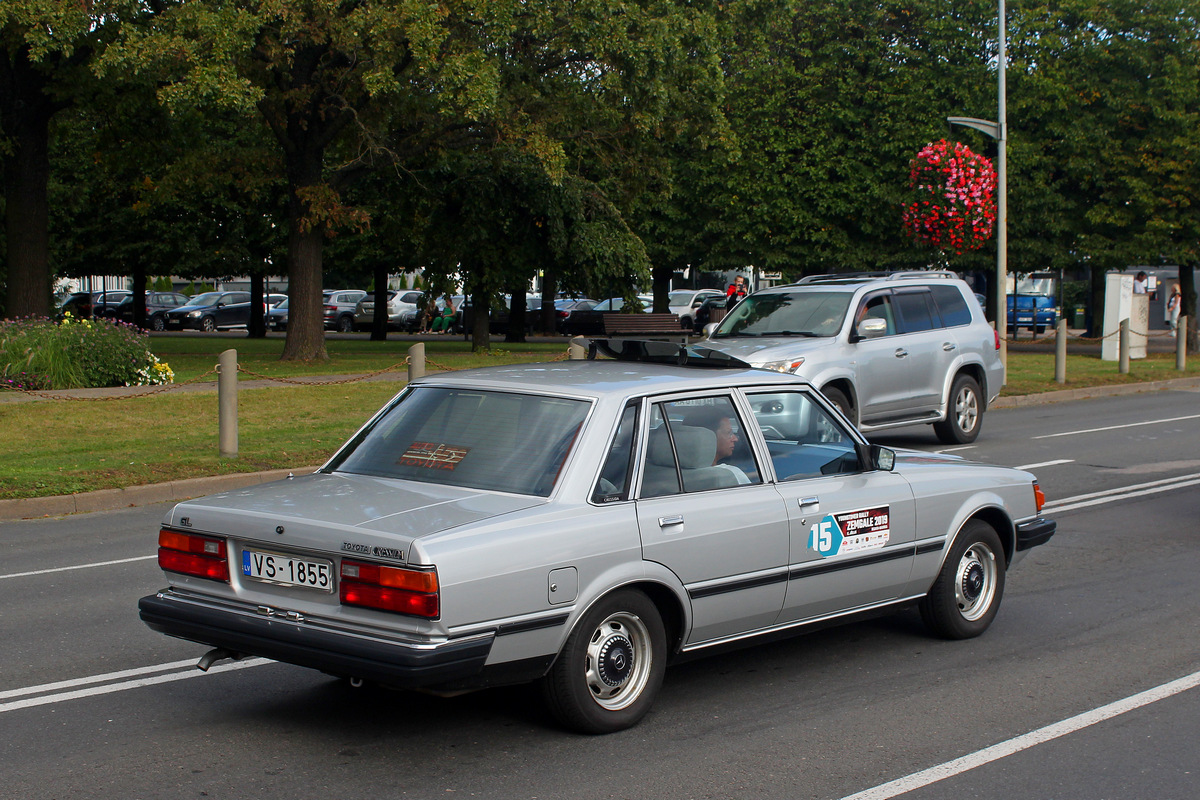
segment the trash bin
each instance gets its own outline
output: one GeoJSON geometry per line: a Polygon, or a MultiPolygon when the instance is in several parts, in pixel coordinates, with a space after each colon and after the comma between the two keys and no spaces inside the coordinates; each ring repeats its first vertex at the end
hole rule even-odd
{"type": "Polygon", "coordinates": [[[1077,328],[1086,328],[1086,308],[1081,305],[1077,305],[1074,309],[1072,327],[1077,328]]]}

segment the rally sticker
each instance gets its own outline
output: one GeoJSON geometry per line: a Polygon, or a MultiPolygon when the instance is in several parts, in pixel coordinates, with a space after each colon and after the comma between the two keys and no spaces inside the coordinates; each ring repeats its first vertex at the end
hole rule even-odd
{"type": "Polygon", "coordinates": [[[881,548],[888,542],[890,535],[889,506],[871,508],[828,515],[813,525],[810,530],[809,547],[817,552],[822,558],[871,549],[881,548]]]}
{"type": "Polygon", "coordinates": [[[469,451],[469,448],[457,447],[448,445],[423,442],[413,442],[397,461],[399,465],[431,469],[454,470],[463,459],[469,451]]]}

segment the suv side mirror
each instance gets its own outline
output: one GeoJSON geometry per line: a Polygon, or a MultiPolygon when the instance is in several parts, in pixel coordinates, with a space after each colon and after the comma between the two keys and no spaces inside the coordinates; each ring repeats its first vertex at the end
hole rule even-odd
{"type": "Polygon", "coordinates": [[[895,451],[889,448],[877,445],[871,445],[869,451],[870,465],[877,470],[891,472],[895,466],[895,451]]]}
{"type": "Polygon", "coordinates": [[[719,323],[712,322],[714,323],[707,323],[703,328],[703,334],[704,338],[711,338],[717,327],[718,327],[719,323]]]}
{"type": "Polygon", "coordinates": [[[856,341],[864,339],[876,338],[885,335],[887,331],[887,324],[886,320],[879,318],[868,318],[859,322],[856,328],[856,341]]]}

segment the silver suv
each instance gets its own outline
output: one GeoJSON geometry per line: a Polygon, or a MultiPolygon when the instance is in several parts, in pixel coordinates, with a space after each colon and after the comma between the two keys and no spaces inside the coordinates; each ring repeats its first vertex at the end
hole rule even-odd
{"type": "Polygon", "coordinates": [[[939,439],[947,443],[967,443],[978,437],[983,413],[1005,382],[999,340],[969,286],[948,270],[865,275],[850,274],[810,276],[795,284],[774,287],[749,295],[708,331],[707,346],[759,367],[800,375],[819,388],[860,430],[869,431],[923,422],[932,424],[939,439]]]}

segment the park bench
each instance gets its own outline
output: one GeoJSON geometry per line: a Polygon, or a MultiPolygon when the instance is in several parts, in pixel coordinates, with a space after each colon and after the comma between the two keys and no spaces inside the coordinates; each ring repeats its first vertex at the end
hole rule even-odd
{"type": "Polygon", "coordinates": [[[685,344],[691,331],[682,328],[678,316],[673,313],[636,313],[602,312],[600,316],[600,336],[612,338],[643,338],[676,340],[685,344]]]}

